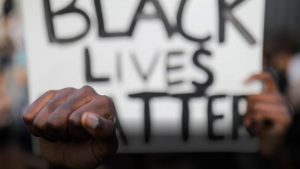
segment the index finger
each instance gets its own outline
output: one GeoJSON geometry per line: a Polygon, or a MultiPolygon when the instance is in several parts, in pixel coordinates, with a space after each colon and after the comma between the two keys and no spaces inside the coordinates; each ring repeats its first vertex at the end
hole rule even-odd
{"type": "Polygon", "coordinates": [[[24,120],[26,124],[31,124],[35,118],[36,116],[39,112],[49,101],[50,100],[56,95],[56,91],[52,90],[50,91],[49,91],[44,94],[35,101],[27,108],[23,114],[23,120],[24,120]]]}

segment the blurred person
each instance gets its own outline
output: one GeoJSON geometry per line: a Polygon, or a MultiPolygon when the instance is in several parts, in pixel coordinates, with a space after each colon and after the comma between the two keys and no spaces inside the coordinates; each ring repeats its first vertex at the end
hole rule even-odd
{"type": "Polygon", "coordinates": [[[2,10],[0,21],[0,69],[1,75],[0,79],[1,95],[2,98],[0,102],[1,105],[9,107],[5,112],[7,118],[1,121],[6,121],[7,125],[11,125],[11,128],[18,128],[16,132],[23,131],[24,133],[24,125],[22,126],[23,122],[21,120],[20,112],[22,112],[22,109],[27,102],[26,87],[26,75],[24,70],[20,69],[18,65],[15,61],[15,56],[17,49],[16,44],[12,37],[10,33],[9,34],[11,20],[13,20],[12,15],[13,17],[14,6],[12,0],[2,0],[2,10]]]}
{"type": "Polygon", "coordinates": [[[0,36],[0,124],[1,138],[1,142],[5,141],[6,137],[9,132],[8,131],[11,124],[12,116],[12,104],[13,106],[12,99],[7,90],[7,78],[6,74],[8,69],[9,69],[11,63],[13,50],[12,44],[9,38],[0,36]]]}
{"type": "Polygon", "coordinates": [[[16,61],[16,53],[19,49],[19,47],[14,39],[11,32],[12,30],[12,23],[14,23],[14,0],[0,0],[0,151],[0,169],[46,169],[46,163],[42,160],[30,154],[31,144],[29,133],[25,129],[24,124],[21,118],[20,113],[27,102],[26,87],[26,75],[24,71],[18,67],[20,66],[16,61]]]}
{"type": "Polygon", "coordinates": [[[280,89],[282,93],[291,104],[294,110],[294,112],[291,126],[287,136],[286,147],[288,148],[293,164],[296,168],[300,168],[300,163],[299,159],[300,153],[300,144],[299,146],[300,138],[300,85],[300,62],[299,45],[295,41],[295,37],[289,35],[286,33],[284,34],[280,34],[274,37],[273,41],[267,44],[266,51],[266,56],[269,61],[268,66],[273,67],[275,72],[277,72],[277,77],[280,85],[280,89]]]}

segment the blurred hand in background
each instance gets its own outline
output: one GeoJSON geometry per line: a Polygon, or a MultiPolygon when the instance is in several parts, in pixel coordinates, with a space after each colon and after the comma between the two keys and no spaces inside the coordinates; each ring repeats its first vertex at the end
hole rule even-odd
{"type": "Polygon", "coordinates": [[[285,138],[292,121],[291,111],[288,106],[284,97],[280,93],[274,80],[270,73],[262,73],[253,76],[246,82],[249,83],[256,81],[260,81],[264,83],[264,88],[262,93],[257,95],[252,95],[248,97],[248,105],[247,112],[244,122],[247,128],[259,137],[260,141],[260,151],[263,155],[268,156],[272,156],[279,152],[283,146],[285,138]]]}

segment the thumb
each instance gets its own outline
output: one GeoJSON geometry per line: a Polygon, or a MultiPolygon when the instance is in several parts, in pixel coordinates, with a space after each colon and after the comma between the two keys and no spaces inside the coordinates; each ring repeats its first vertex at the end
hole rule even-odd
{"type": "Polygon", "coordinates": [[[275,81],[270,73],[264,72],[262,73],[261,73],[254,75],[247,80],[246,83],[247,84],[248,84],[254,81],[259,81],[263,82],[264,86],[264,92],[267,93],[278,93],[279,90],[275,81]]]}
{"type": "Polygon", "coordinates": [[[93,137],[101,139],[109,138],[109,137],[113,136],[114,132],[114,125],[112,121],[110,120],[108,120],[94,113],[88,112],[86,112],[82,117],[81,122],[83,126],[93,137]]]}

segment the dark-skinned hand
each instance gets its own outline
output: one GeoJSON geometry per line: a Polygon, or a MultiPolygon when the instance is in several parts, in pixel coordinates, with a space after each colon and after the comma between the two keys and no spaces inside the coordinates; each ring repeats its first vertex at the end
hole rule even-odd
{"type": "Polygon", "coordinates": [[[41,148],[41,152],[44,158],[52,165],[68,168],[81,169],[95,168],[100,165],[107,158],[114,154],[117,149],[117,140],[114,128],[114,122],[115,108],[111,99],[105,96],[100,95],[95,92],[95,90],[88,86],[86,86],[80,89],[68,88],[60,90],[53,90],[49,91],[44,94],[28,107],[24,114],[23,118],[29,131],[35,136],[39,138],[41,148]]]}

